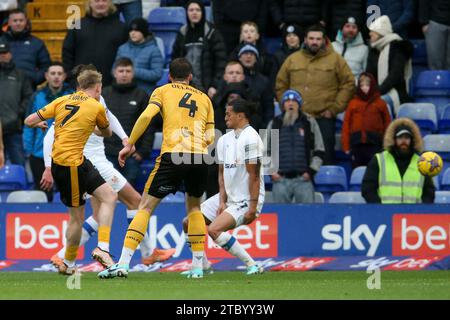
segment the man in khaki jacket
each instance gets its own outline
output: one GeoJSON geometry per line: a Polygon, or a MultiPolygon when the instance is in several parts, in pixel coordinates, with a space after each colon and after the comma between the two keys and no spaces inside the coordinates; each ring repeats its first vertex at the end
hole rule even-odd
{"type": "Polygon", "coordinates": [[[302,49],[292,54],[286,59],[277,75],[276,84],[276,92],[278,101],[286,90],[293,89],[300,92],[304,100],[302,111],[314,116],[319,124],[325,145],[325,155],[324,164],[334,164],[335,124],[336,115],[345,110],[354,93],[355,87],[355,80],[351,70],[344,59],[334,51],[329,41],[326,37],[324,29],[319,24],[308,28],[302,49]]]}

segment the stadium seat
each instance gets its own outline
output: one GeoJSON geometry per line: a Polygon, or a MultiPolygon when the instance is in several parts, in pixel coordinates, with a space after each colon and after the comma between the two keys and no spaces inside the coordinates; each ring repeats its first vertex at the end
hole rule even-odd
{"type": "Polygon", "coordinates": [[[163,73],[161,78],[160,79],[157,83],[157,86],[162,86],[168,83],[169,82],[168,78],[169,74],[169,69],[163,69],[163,73]]]}
{"type": "Polygon", "coordinates": [[[347,190],[347,180],[346,173],[344,168],[339,166],[321,166],[319,172],[315,175],[314,179],[316,187],[315,190],[323,194],[326,201],[332,193],[347,190]]]}
{"type": "Polygon", "coordinates": [[[366,203],[365,199],[362,197],[361,192],[337,192],[332,194],[329,200],[329,203],[366,203]]]}
{"type": "Polygon", "coordinates": [[[344,120],[345,114],[345,112],[341,112],[336,115],[336,125],[335,130],[336,128],[336,133],[341,133],[344,120]]]}
{"type": "Polygon", "coordinates": [[[153,145],[153,149],[155,149],[160,150],[162,145],[162,132],[157,132],[156,131],[153,145]]]}
{"type": "Polygon", "coordinates": [[[441,183],[440,190],[446,191],[450,190],[450,168],[447,168],[444,173],[442,177],[441,183]]]}
{"type": "Polygon", "coordinates": [[[427,55],[426,44],[424,39],[410,39],[411,43],[413,44],[414,50],[412,59],[412,63],[415,65],[427,65],[428,61],[427,60],[427,55]]]}
{"type": "Polygon", "coordinates": [[[164,44],[165,58],[165,64],[166,66],[171,62],[172,58],[173,46],[176,39],[177,33],[172,31],[156,31],[154,32],[157,37],[161,38],[164,44]]]}
{"type": "Polygon", "coordinates": [[[366,166],[361,166],[354,169],[351,174],[349,187],[349,191],[360,191],[363,178],[366,170],[366,166]]]}
{"type": "Polygon", "coordinates": [[[210,22],[214,22],[213,14],[212,11],[212,7],[210,6],[205,6],[205,10],[206,20],[210,22]]]}
{"type": "Polygon", "coordinates": [[[348,176],[350,176],[352,171],[352,166],[351,155],[349,155],[343,152],[342,149],[341,137],[341,133],[335,133],[335,155],[336,165],[340,166],[344,168],[347,175],[348,176]]]}
{"type": "Polygon", "coordinates": [[[428,70],[420,73],[417,79],[415,91],[415,96],[450,96],[450,71],[444,70],[428,70]]]}
{"type": "Polygon", "coordinates": [[[269,191],[272,191],[272,180],[270,175],[264,175],[264,179],[265,189],[269,191]]]}
{"type": "Polygon", "coordinates": [[[167,31],[178,32],[182,25],[186,24],[186,13],[184,7],[159,7],[150,11],[148,18],[149,26],[151,31],[167,31]]]}
{"type": "Polygon", "coordinates": [[[435,194],[435,198],[434,203],[439,204],[450,204],[450,191],[436,191],[435,194]]]}
{"type": "Polygon", "coordinates": [[[417,97],[415,98],[415,102],[420,103],[430,103],[434,105],[435,105],[437,111],[437,115],[439,115],[443,112],[446,105],[450,104],[450,95],[449,97],[445,96],[424,96],[422,97],[417,97]]]}
{"type": "Polygon", "coordinates": [[[446,134],[450,133],[450,103],[444,106],[442,111],[439,115],[439,119],[438,123],[439,131],[440,134],[446,134]]]}
{"type": "Polygon", "coordinates": [[[315,196],[314,201],[316,203],[323,204],[325,202],[323,194],[320,192],[315,192],[315,196]]]}
{"type": "Polygon", "coordinates": [[[433,134],[431,135],[426,135],[423,140],[424,142],[424,149],[427,151],[433,151],[438,153],[443,159],[444,160],[450,160],[450,135],[442,134],[433,134]]]}
{"type": "Polygon", "coordinates": [[[422,136],[436,131],[438,122],[437,119],[436,107],[432,104],[426,103],[405,103],[400,106],[398,111],[397,118],[403,118],[401,117],[409,118],[415,121],[420,128],[422,136]]]}
{"type": "Polygon", "coordinates": [[[282,39],[278,37],[267,37],[263,39],[264,46],[267,52],[267,53],[272,55],[281,47],[282,39]]]}
{"type": "Polygon", "coordinates": [[[27,188],[27,181],[26,174],[25,170],[23,166],[19,165],[10,164],[0,169],[0,191],[6,191],[23,190],[27,188]]]}
{"type": "Polygon", "coordinates": [[[441,175],[436,175],[438,176],[435,176],[431,179],[433,179],[434,186],[435,185],[436,190],[440,190],[440,183],[439,176],[441,175]]]}
{"type": "Polygon", "coordinates": [[[47,196],[44,191],[36,190],[28,190],[24,191],[14,191],[9,194],[6,200],[7,203],[47,203],[48,201],[47,196]]]}
{"type": "Polygon", "coordinates": [[[60,192],[56,192],[55,194],[54,192],[53,199],[53,203],[62,203],[61,201],[60,192]]]}

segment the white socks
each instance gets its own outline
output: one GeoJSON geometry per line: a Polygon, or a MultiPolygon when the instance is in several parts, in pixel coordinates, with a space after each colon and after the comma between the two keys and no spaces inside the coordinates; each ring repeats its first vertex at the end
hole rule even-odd
{"type": "Polygon", "coordinates": [[[217,238],[215,242],[230,253],[238,258],[248,266],[251,266],[256,264],[255,262],[250,256],[247,252],[237,241],[233,236],[226,232],[222,232],[217,238]]]}
{"type": "Polygon", "coordinates": [[[135,251],[131,249],[124,247],[123,246],[121,256],[119,260],[118,264],[123,265],[129,265],[132,257],[135,251]]]}

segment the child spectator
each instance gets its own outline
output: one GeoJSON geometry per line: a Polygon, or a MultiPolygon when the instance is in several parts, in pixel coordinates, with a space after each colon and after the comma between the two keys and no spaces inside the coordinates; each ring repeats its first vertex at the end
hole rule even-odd
{"type": "Polygon", "coordinates": [[[342,141],[343,149],[346,154],[352,154],[352,164],[354,168],[360,166],[366,166],[375,153],[382,151],[383,134],[391,121],[386,102],[381,97],[376,80],[372,74],[364,72],[359,76],[357,92],[354,98],[350,101],[346,111],[342,131],[342,141]]]}
{"type": "Polygon", "coordinates": [[[278,71],[285,60],[289,55],[299,50],[301,43],[301,32],[299,26],[295,25],[296,24],[292,24],[287,26],[284,30],[283,35],[283,42],[281,48],[276,51],[274,55],[275,60],[276,70],[278,71]]]}

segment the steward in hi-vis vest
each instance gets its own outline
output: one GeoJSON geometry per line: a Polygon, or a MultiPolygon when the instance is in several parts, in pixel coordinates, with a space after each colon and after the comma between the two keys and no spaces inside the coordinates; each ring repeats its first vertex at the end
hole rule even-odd
{"type": "Polygon", "coordinates": [[[380,203],[387,204],[410,203],[434,203],[435,187],[432,178],[421,175],[417,166],[419,155],[423,150],[423,143],[419,128],[412,120],[405,118],[399,118],[392,122],[386,131],[384,138],[384,151],[376,154],[369,163],[363,179],[361,192],[367,203],[380,203]]]}

